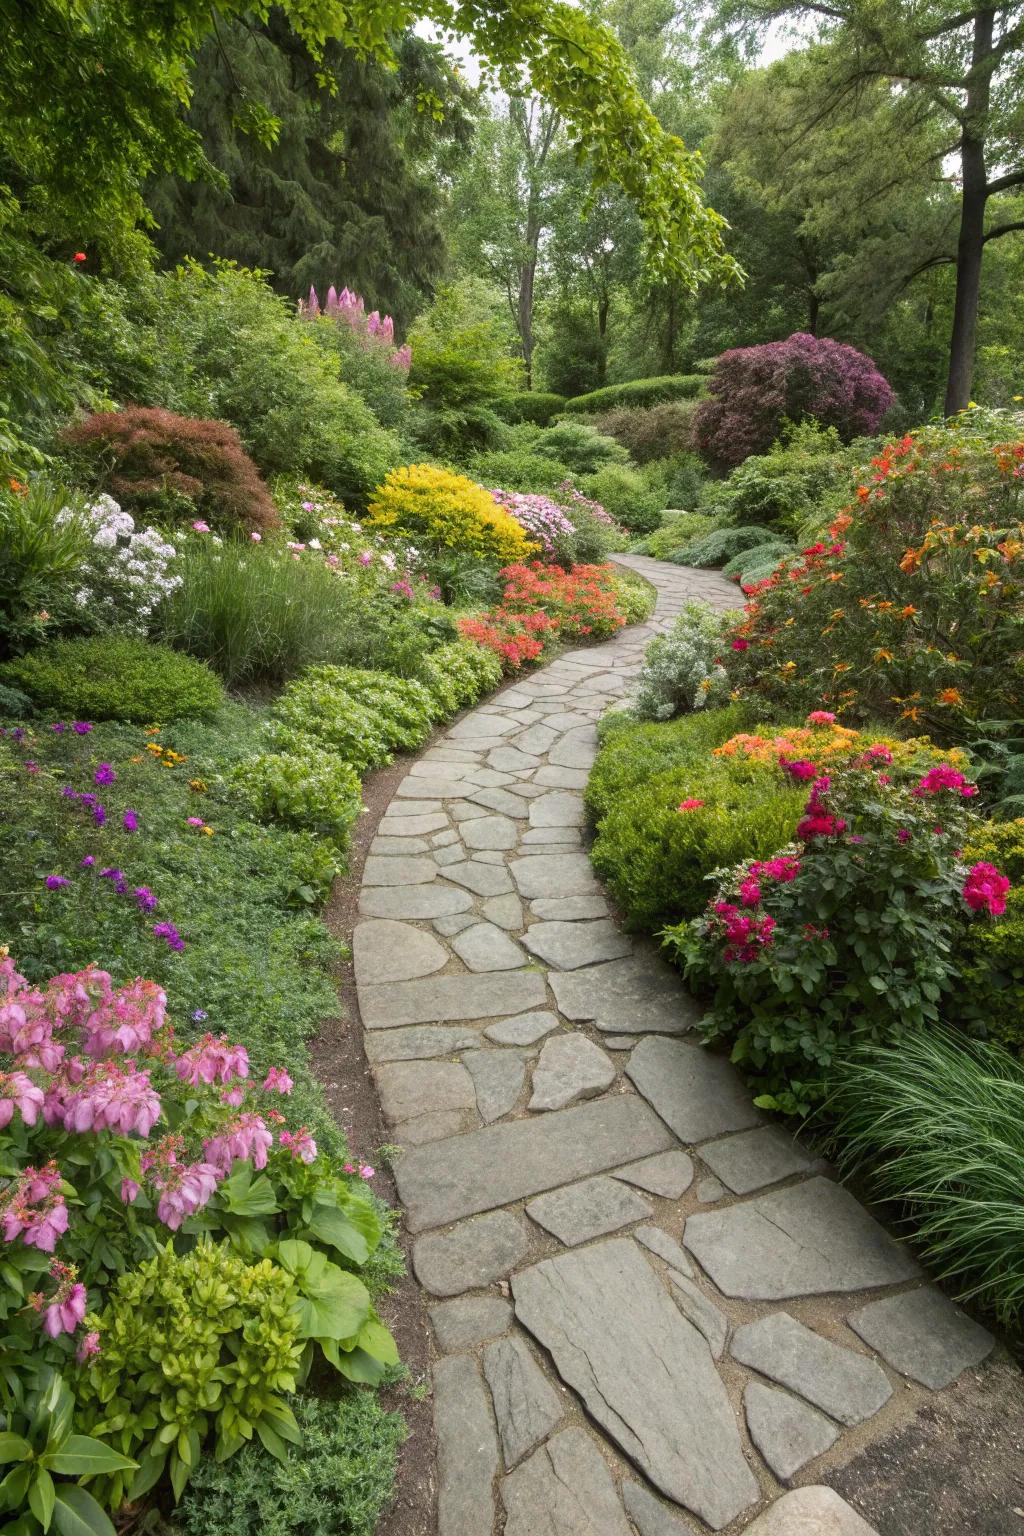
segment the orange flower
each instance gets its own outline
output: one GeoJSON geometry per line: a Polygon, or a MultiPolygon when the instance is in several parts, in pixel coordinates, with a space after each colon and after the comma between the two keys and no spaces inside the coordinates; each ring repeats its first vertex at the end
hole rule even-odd
{"type": "Polygon", "coordinates": [[[915,615],[918,611],[914,605],[906,605],[901,611],[899,616],[903,619],[907,619],[915,615]]]}
{"type": "Polygon", "coordinates": [[[916,722],[920,720],[921,716],[920,710],[915,706],[902,710],[901,718],[912,720],[916,722]]]}
{"type": "Polygon", "coordinates": [[[874,652],[874,659],[877,661],[891,662],[894,658],[893,652],[885,648],[880,648],[874,652]]]}
{"type": "Polygon", "coordinates": [[[937,702],[944,705],[957,706],[962,706],[964,702],[962,695],[956,688],[949,687],[941,690],[937,696],[937,702]]]}
{"type": "Polygon", "coordinates": [[[862,485],[857,487],[857,494],[858,498],[862,503],[869,499],[871,493],[868,487],[862,485]]]}

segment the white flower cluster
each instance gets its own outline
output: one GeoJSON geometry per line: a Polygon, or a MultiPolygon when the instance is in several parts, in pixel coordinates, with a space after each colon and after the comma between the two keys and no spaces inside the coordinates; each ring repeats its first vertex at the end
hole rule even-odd
{"type": "Polygon", "coordinates": [[[688,602],[669,634],[656,637],[648,646],[631,707],[632,714],[647,720],[666,720],[678,714],[727,701],[730,682],[720,660],[723,641],[723,619],[702,602],[688,602]]]}
{"type": "Polygon", "coordinates": [[[160,601],[181,585],[182,577],[168,573],[177,551],[155,527],[137,529],[133,517],[108,495],[102,495],[80,512],[67,507],[58,516],[58,523],[78,517],[85,523],[92,546],[82,566],[80,584],[73,598],[96,627],[144,635],[151,615],[160,601]]]}

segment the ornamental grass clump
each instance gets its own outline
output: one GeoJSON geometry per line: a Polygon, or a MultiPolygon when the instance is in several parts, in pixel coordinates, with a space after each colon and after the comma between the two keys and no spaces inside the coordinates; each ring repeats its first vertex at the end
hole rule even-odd
{"type": "Polygon", "coordinates": [[[1020,417],[1005,413],[966,412],[952,423],[925,428],[886,445],[851,487],[850,503],[832,523],[829,534],[783,562],[750,591],[745,616],[730,636],[730,672],[737,686],[778,709],[826,707],[851,719],[894,719],[925,727],[940,739],[959,742],[976,733],[973,723],[986,718],[1012,720],[1024,716],[1024,527],[1020,499],[1024,452],[1020,417]]]}
{"type": "Polygon", "coordinates": [[[964,852],[975,820],[969,807],[978,790],[952,761],[926,767],[899,760],[886,742],[873,742],[842,767],[825,772],[813,756],[779,756],[777,773],[810,789],[792,842],[721,872],[704,916],[668,928],[663,936],[696,988],[712,1000],[701,1026],[706,1039],[730,1040],[732,1058],[760,1090],[758,1105],[790,1114],[803,1114],[827,1093],[833,1069],[857,1044],[892,1044],[939,1021],[957,983],[956,944],[971,923],[990,923],[1005,911],[1010,880],[987,861],[968,862],[964,852]]]}

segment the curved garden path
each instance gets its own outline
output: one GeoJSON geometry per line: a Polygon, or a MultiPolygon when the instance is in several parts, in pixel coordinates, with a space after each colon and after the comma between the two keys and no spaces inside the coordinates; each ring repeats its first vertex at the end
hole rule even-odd
{"type": "Polygon", "coordinates": [[[993,1340],[924,1282],[911,1257],[784,1130],[764,1122],[729,1065],[688,1035],[698,1013],[676,973],[617,925],[583,848],[583,787],[596,750],[595,720],[627,694],[647,643],[694,595],[721,607],[735,606],[736,589],[717,575],[624,556],[658,587],[654,619],[598,646],[567,654],[465,715],[411,767],[386,811],[365,864],[353,950],[365,1047],[392,1137],[403,1147],[395,1175],[434,1332],[439,1536],[694,1536],[709,1529],[763,1536],[871,1536],[872,1528],[824,1482],[846,1455],[907,1424],[928,1397],[987,1356],[993,1340]]]}

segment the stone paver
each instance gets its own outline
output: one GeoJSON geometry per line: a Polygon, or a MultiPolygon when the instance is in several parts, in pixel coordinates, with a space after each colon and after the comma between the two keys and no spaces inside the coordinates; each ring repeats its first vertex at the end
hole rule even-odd
{"type": "Polygon", "coordinates": [[[914,1262],[800,1144],[758,1112],[734,1067],[691,1035],[703,1012],[652,941],[623,933],[588,858],[583,791],[598,748],[596,721],[627,700],[651,637],[667,632],[688,598],[735,609],[737,589],[719,576],[628,555],[615,558],[652,579],[660,595],[653,619],[523,677],[461,718],[408,767],[368,849],[352,948],[366,1056],[396,1143],[395,1177],[434,1336],[439,1536],[639,1536],[696,1536],[709,1528],[754,1536],[876,1536],[853,1509],[828,1488],[784,1489],[830,1448],[847,1459],[988,1355],[992,1339],[919,1278],[914,1262]],[[810,1298],[798,1319],[771,1307],[788,1297],[810,1298]]]}

